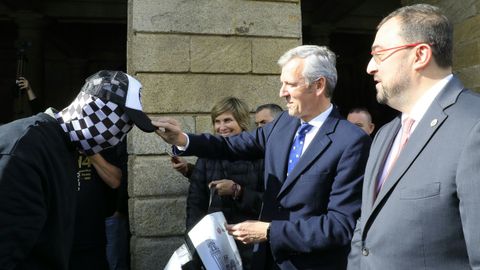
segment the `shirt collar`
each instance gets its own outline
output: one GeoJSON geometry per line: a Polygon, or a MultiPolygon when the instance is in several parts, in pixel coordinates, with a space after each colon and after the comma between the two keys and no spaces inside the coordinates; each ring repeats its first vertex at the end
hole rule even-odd
{"type": "Polygon", "coordinates": [[[416,102],[412,109],[411,113],[408,115],[403,113],[401,118],[403,122],[408,117],[413,118],[417,124],[421,120],[428,109],[432,103],[441,91],[451,79],[453,76],[453,74],[449,74],[434,85],[416,102]]]}
{"type": "MultiPolygon", "coordinates": [[[[331,103],[328,108],[323,112],[308,122],[308,123],[317,128],[321,127],[333,109],[333,105],[331,103]]],[[[306,122],[302,120],[301,123],[302,123],[306,122]]]]}

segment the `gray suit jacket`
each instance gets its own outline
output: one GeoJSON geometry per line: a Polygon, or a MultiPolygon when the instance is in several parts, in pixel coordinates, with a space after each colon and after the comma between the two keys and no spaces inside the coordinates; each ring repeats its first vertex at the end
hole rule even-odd
{"type": "Polygon", "coordinates": [[[364,181],[361,216],[357,223],[348,262],[348,269],[390,270],[423,269],[441,270],[480,269],[480,95],[464,88],[460,81],[455,76],[439,94],[415,129],[393,168],[376,200],[374,200],[374,191],[379,174],[383,168],[383,164],[401,124],[398,117],[383,127],[375,137],[367,164],[364,181]]]}

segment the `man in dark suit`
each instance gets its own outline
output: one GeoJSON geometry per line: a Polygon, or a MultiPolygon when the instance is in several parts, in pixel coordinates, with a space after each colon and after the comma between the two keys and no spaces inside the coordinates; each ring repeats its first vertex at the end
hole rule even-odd
{"type": "Polygon", "coordinates": [[[386,17],[380,24],[372,48],[372,57],[366,71],[375,77],[378,101],[400,111],[401,115],[380,129],[374,140],[365,172],[365,183],[363,189],[362,215],[357,224],[347,268],[375,270],[433,269],[440,270],[480,269],[480,231],[477,226],[480,222],[480,121],[480,96],[464,88],[460,81],[452,73],[452,25],[439,9],[430,5],[421,4],[403,7],[386,17]]]}
{"type": "Polygon", "coordinates": [[[334,53],[325,47],[313,46],[299,46],[287,52],[280,58],[279,63],[282,68],[280,96],[286,99],[288,110],[272,122],[251,132],[243,132],[239,135],[226,138],[206,134],[185,136],[174,119],[161,118],[152,122],[160,128],[157,132],[164,140],[179,147],[187,155],[191,154],[209,158],[265,159],[265,185],[264,202],[260,220],[228,225],[227,229],[237,239],[246,243],[258,243],[254,258],[253,269],[344,269],[355,222],[359,215],[361,199],[360,195],[364,169],[371,141],[367,134],[342,118],[330,101],[337,79],[334,53]],[[306,123],[311,125],[306,133],[296,134],[300,125],[306,123]],[[298,158],[291,155],[298,150],[298,158]],[[291,149],[300,145],[304,147],[291,149]],[[297,162],[295,166],[288,164],[297,162]]]}

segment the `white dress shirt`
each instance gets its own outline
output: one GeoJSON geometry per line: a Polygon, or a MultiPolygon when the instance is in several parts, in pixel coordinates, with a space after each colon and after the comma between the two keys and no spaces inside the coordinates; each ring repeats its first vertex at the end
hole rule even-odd
{"type": "MultiPolygon", "coordinates": [[[[450,74],[438,82],[427,91],[414,105],[410,114],[402,113],[401,120],[402,124],[407,117],[414,119],[415,121],[411,129],[410,134],[413,134],[414,131],[430,106],[435,99],[448,82],[449,82],[454,75],[450,74]]],[[[384,179],[389,171],[394,162],[400,147],[401,134],[403,130],[403,125],[398,132],[389,154],[383,169],[380,179],[384,179]]]]}
{"type": "MultiPolygon", "coordinates": [[[[329,104],[331,105],[323,112],[308,122],[309,124],[313,126],[308,133],[306,133],[305,137],[304,146],[302,150],[302,155],[308,147],[312,141],[331,112],[333,108],[333,104],[329,104]]],[[[300,123],[304,123],[303,119],[300,123]]]]}

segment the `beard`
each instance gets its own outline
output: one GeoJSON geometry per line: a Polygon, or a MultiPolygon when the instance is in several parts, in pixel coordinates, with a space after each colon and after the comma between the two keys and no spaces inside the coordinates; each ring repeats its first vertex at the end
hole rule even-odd
{"type": "Polygon", "coordinates": [[[380,90],[377,90],[377,93],[376,98],[378,103],[390,106],[392,102],[395,98],[399,97],[405,88],[403,84],[398,84],[391,86],[389,86],[382,84],[380,90]]]}
{"type": "Polygon", "coordinates": [[[402,67],[394,78],[393,77],[390,83],[381,82],[379,89],[377,87],[377,91],[376,98],[378,103],[387,105],[393,108],[397,107],[396,105],[402,100],[406,90],[409,86],[411,82],[410,78],[403,74],[407,74],[401,71],[402,67]]]}

